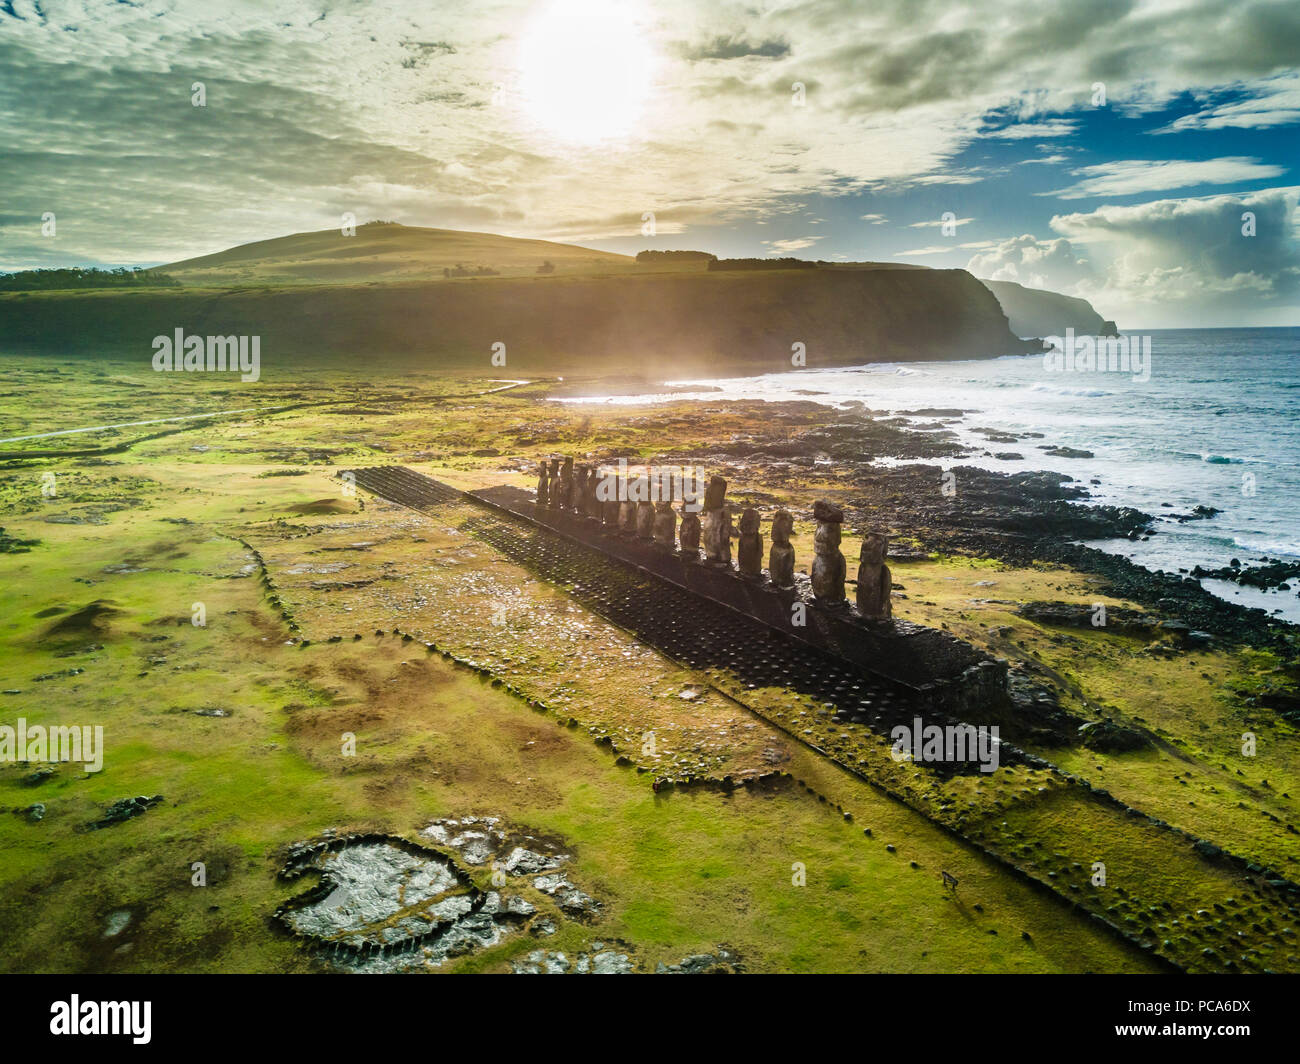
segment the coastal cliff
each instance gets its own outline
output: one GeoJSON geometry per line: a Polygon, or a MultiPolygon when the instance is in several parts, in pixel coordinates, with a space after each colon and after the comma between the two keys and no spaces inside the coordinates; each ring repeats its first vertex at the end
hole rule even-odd
{"type": "Polygon", "coordinates": [[[984,284],[993,292],[1010,322],[1011,331],[1021,337],[1062,336],[1069,328],[1079,335],[1114,335],[1114,323],[1105,321],[1086,300],[1040,289],[1028,288],[1013,282],[985,280],[984,284]]]}
{"type": "Polygon", "coordinates": [[[273,373],[276,360],[388,360],[430,368],[489,369],[494,343],[506,344],[506,370],[518,372],[771,372],[789,368],[800,343],[809,368],[877,362],[992,357],[1030,349],[1016,337],[992,292],[965,270],[884,269],[848,271],[814,269],[764,272],[666,273],[480,279],[312,286],[11,293],[0,296],[0,346],[6,351],[150,359],[152,338],[182,327],[188,334],[259,335],[264,366],[273,373]]]}

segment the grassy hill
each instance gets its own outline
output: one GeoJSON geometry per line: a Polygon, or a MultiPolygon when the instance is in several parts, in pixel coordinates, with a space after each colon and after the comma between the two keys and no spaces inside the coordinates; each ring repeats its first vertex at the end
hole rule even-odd
{"type": "Polygon", "coordinates": [[[380,222],[359,226],[352,237],[333,230],[277,237],[159,268],[180,287],[0,292],[0,333],[6,351],[150,359],[153,338],[181,328],[190,335],[260,336],[263,373],[325,363],[533,374],[670,376],[716,372],[757,373],[790,369],[793,346],[803,344],[808,367],[998,355],[1024,350],[991,292],[967,272],[882,263],[819,264],[818,268],[706,269],[706,262],[650,262],[566,244],[380,222]],[[490,361],[498,343],[506,345],[506,365],[490,361]]]}
{"type": "Polygon", "coordinates": [[[636,269],[634,259],[627,256],[543,240],[521,239],[485,233],[406,226],[393,223],[370,223],[358,226],[353,236],[344,236],[340,229],[295,234],[248,244],[159,267],[160,271],[190,286],[337,284],[443,279],[444,270],[488,268],[503,276],[533,275],[548,261],[558,274],[593,273],[636,269]]]}
{"type": "Polygon", "coordinates": [[[423,368],[534,374],[601,375],[616,372],[668,376],[712,372],[762,373],[791,368],[792,344],[804,344],[808,367],[1001,355],[1027,349],[1011,332],[993,294],[965,270],[876,270],[636,273],[595,276],[498,277],[385,284],[131,291],[8,293],[0,295],[0,333],[6,350],[127,357],[149,362],[152,337],[182,328],[189,334],[260,336],[263,374],[315,362],[349,362],[369,370],[385,363],[423,368]],[[492,366],[493,344],[506,344],[506,366],[492,366]]]}

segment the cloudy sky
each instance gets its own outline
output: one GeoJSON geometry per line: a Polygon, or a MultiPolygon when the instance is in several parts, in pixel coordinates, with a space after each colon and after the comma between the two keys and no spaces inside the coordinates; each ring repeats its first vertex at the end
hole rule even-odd
{"type": "Polygon", "coordinates": [[[629,253],[645,247],[706,249],[721,254],[913,262],[1082,295],[1123,326],[1300,325],[1300,4],[1293,0],[706,0],[431,0],[366,4],[336,0],[0,0],[0,269],[76,264],[157,264],[291,232],[336,227],[342,215],[563,240],[629,253]],[[54,237],[41,235],[46,211],[58,219],[54,237]],[[656,231],[641,235],[649,211],[656,231]]]}

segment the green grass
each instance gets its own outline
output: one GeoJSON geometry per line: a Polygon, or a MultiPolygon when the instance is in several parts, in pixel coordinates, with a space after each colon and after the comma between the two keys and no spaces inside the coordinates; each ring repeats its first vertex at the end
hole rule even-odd
{"type": "MultiPolygon", "coordinates": [[[[689,708],[675,696],[684,684],[710,681],[668,661],[448,524],[364,499],[342,501],[333,469],[360,462],[408,462],[466,486],[530,478],[501,468],[587,439],[594,445],[652,452],[664,420],[541,406],[505,396],[447,399],[485,385],[431,376],[403,383],[417,397],[385,414],[337,416],[326,406],[227,422],[137,444],[104,460],[56,459],[11,468],[0,486],[0,519],[11,535],[41,540],[29,553],[0,556],[0,683],[3,720],[103,724],[109,748],[104,772],[85,780],[69,765],[39,788],[22,787],[23,766],[0,766],[0,808],[46,802],[44,821],[0,815],[0,962],[9,971],[284,971],[310,968],[312,959],[268,927],[270,912],[298,890],[275,880],[280,849],[329,827],[413,834],[436,816],[483,813],[561,837],[575,855],[574,880],[605,906],[595,925],[564,924],[552,940],[518,936],[452,967],[498,971],[510,956],[536,948],[586,949],[592,940],[622,941],[648,966],[727,946],[758,971],[1150,971],[1153,962],[935,825],[941,801],[972,801],[965,829],[994,843],[1002,821],[1044,852],[1023,866],[1037,876],[1103,855],[1136,906],[1167,900],[1194,906],[1244,896],[1239,886],[1154,834],[1058,790],[1039,795],[1043,772],[941,784],[919,768],[893,766],[880,743],[861,749],[873,771],[888,772],[915,808],[886,797],[715,691],[689,708]],[[650,728],[669,755],[720,755],[727,770],[757,767],[770,746],[799,785],[764,793],[682,788],[653,794],[647,774],[613,763],[650,728]],[[512,684],[578,722],[570,728],[412,643],[372,633],[398,623],[462,655],[489,661],[512,684]],[[235,536],[254,543],[312,647],[294,647],[235,536]],[[77,831],[118,797],[157,793],[167,800],[135,820],[96,832],[77,831]],[[54,638],[50,628],[97,599],[114,605],[99,628],[54,638]],[[339,579],[377,578],[346,595],[312,587],[322,576],[293,569],[340,560],[339,579]],[[121,937],[103,938],[104,919],[120,907],[137,914],[121,937]],[[49,524],[45,516],[94,512],[104,524],[49,524]],[[491,604],[515,595],[505,628],[490,624],[491,604]],[[208,863],[210,887],[189,886],[191,861],[208,863]],[[41,496],[39,471],[56,472],[59,496],[41,496]],[[341,733],[357,734],[358,757],[340,757],[341,733]],[[941,868],[962,881],[955,899],[942,891],[941,868]],[[188,623],[193,602],[206,603],[207,628],[188,623]],[[791,885],[793,863],[806,866],[807,886],[791,885]],[[85,672],[36,683],[35,677],[75,667],[85,672]],[[209,705],[231,710],[225,719],[194,715],[209,705]],[[589,728],[614,736],[614,748],[596,745],[589,728]]],[[[1162,730],[1169,748],[1150,755],[1101,756],[1069,748],[1044,754],[1170,821],[1279,861],[1296,853],[1284,832],[1208,801],[1175,818],[1187,786],[1173,781],[1170,758],[1198,792],[1227,785],[1203,726],[1226,735],[1252,721],[1266,741],[1243,787],[1270,778],[1272,807],[1287,812],[1292,735],[1244,707],[1229,688],[1271,674],[1277,664],[1233,654],[1139,661],[1164,701],[1139,706],[1112,676],[1135,648],[1113,635],[1064,640],[983,599],[1092,598],[1097,592],[1076,574],[943,559],[894,569],[909,594],[898,613],[1056,668],[1095,701],[1162,730]]],[[[33,424],[109,421],[94,401],[103,395],[129,414],[167,400],[145,372],[106,366],[122,390],[22,359],[0,415],[33,424]],[[59,404],[41,402],[57,382],[59,404]]],[[[683,448],[738,432],[751,412],[742,405],[677,426],[683,448]]],[[[272,380],[270,395],[336,398],[341,377],[272,380]]],[[[754,694],[755,706],[775,720],[798,706],[776,690],[754,694]]],[[[347,403],[370,407],[397,389],[350,390],[347,403]]],[[[673,404],[664,417],[694,414],[687,404],[673,404]]]]}

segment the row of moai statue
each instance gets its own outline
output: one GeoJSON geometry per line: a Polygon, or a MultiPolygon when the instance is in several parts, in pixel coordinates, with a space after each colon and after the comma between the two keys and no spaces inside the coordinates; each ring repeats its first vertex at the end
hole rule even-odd
{"type": "MultiPolygon", "coordinates": [[[[617,491],[613,500],[601,501],[596,490],[600,478],[595,467],[574,464],[572,457],[540,463],[536,501],[538,508],[581,515],[598,522],[608,531],[650,540],[671,551],[678,547],[687,560],[697,560],[702,545],[705,563],[731,568],[733,529],[725,501],[726,479],[713,475],[706,489],[702,516],[684,507],[679,528],[672,494],[655,502],[627,500],[627,491],[617,491]]],[[[815,503],[813,513],[817,525],[814,541],[815,556],[810,576],[815,600],[829,606],[845,606],[846,563],[840,548],[843,510],[824,499],[815,503]]],[[[891,618],[891,574],[886,562],[888,539],[882,532],[868,532],[862,540],[855,602],[861,615],[872,620],[891,618]]],[[[794,525],[792,514],[781,509],[772,518],[768,577],[774,587],[787,589],[795,587],[795,552],[790,540],[794,525]]],[[[763,540],[758,512],[753,507],[743,510],[738,527],[736,569],[743,578],[762,580],[763,540]]]]}

